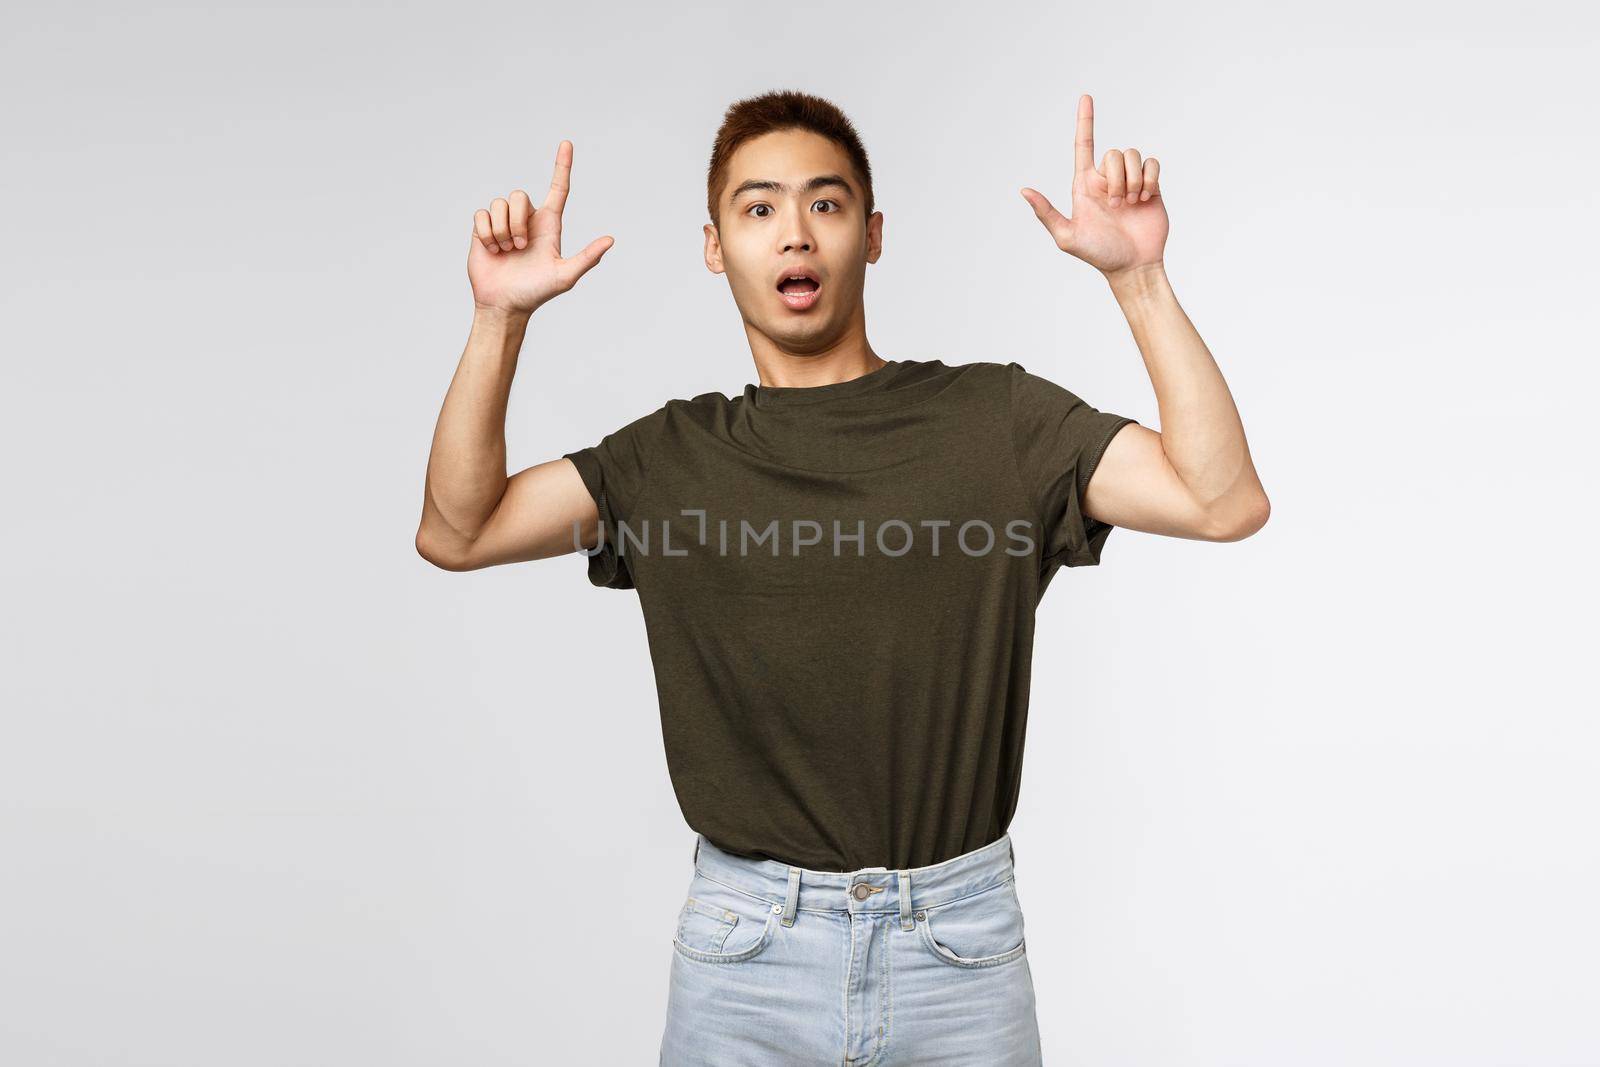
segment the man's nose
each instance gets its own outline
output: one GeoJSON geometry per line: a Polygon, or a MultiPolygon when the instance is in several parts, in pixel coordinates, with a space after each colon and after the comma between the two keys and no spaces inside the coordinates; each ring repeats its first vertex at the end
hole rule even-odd
{"type": "Polygon", "coordinates": [[[795,213],[790,215],[785,224],[786,228],[785,237],[782,246],[782,251],[800,250],[809,251],[813,248],[804,213],[795,213]]]}

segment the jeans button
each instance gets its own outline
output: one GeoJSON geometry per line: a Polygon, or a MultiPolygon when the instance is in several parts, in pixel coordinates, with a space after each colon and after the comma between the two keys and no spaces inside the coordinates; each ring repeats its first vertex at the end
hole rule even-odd
{"type": "Polygon", "coordinates": [[[871,891],[870,887],[865,883],[856,883],[853,889],[853,895],[858,901],[865,900],[871,891]]]}

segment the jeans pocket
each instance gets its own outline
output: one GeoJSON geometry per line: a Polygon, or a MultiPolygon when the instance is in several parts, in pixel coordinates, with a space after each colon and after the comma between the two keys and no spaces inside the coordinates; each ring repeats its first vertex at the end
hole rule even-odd
{"type": "Polygon", "coordinates": [[[720,953],[727,938],[737,925],[738,917],[736,913],[710,904],[699,898],[690,895],[680,912],[676,936],[679,943],[707,953],[720,953]]]}
{"type": "Polygon", "coordinates": [[[1013,961],[1025,955],[1024,919],[1012,878],[966,897],[915,911],[915,917],[923,943],[937,959],[952,966],[971,968],[991,967],[1013,961]]]}
{"type": "Polygon", "coordinates": [[[673,944],[681,955],[700,962],[717,963],[734,963],[752,959],[767,947],[781,905],[751,895],[711,879],[696,871],[678,918],[673,944]]]}

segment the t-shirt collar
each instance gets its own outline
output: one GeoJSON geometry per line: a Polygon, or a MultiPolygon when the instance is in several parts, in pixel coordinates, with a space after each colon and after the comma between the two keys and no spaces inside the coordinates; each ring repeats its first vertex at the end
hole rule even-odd
{"type": "Polygon", "coordinates": [[[767,409],[814,403],[863,394],[886,385],[900,366],[899,360],[888,360],[883,365],[855,378],[820,386],[772,387],[750,384],[746,386],[745,392],[757,408],[767,409]]]}

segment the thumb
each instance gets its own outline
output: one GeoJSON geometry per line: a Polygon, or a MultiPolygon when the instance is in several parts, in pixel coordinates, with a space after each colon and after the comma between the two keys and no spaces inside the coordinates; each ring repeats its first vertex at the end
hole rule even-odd
{"type": "Polygon", "coordinates": [[[571,257],[566,257],[563,261],[567,268],[569,283],[574,283],[597,264],[603,255],[614,243],[614,239],[608,235],[595,239],[571,257]]]}
{"type": "Polygon", "coordinates": [[[1023,187],[1020,191],[1025,200],[1032,206],[1036,216],[1045,227],[1060,248],[1066,250],[1074,241],[1073,225],[1071,220],[1054,207],[1044,195],[1028,187],[1023,187]]]}

